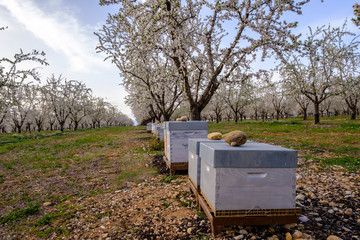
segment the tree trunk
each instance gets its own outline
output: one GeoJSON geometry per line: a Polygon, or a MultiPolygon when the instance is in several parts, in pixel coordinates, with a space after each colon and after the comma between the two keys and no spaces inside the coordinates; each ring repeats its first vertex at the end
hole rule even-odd
{"type": "Polygon", "coordinates": [[[358,101],[356,98],[354,102],[350,96],[349,98],[345,99],[346,105],[347,103],[348,108],[351,112],[351,114],[349,115],[351,115],[350,119],[352,120],[356,120],[357,109],[357,105],[358,101]]]}
{"type": "Polygon", "coordinates": [[[80,122],[75,121],[74,124],[74,131],[77,131],[79,123],[80,122]]]}
{"type": "Polygon", "coordinates": [[[201,120],[201,112],[202,110],[197,106],[191,106],[190,108],[191,114],[190,119],[193,120],[201,120]]]}
{"type": "Polygon", "coordinates": [[[26,127],[29,133],[31,133],[31,124],[30,123],[26,123],[26,127]]]}
{"type": "Polygon", "coordinates": [[[351,120],[356,120],[356,111],[353,111],[351,115],[351,120]]]}
{"type": "Polygon", "coordinates": [[[315,124],[319,124],[320,122],[320,117],[319,108],[319,104],[318,102],[314,102],[314,115],[315,119],[314,122],[315,124]]]}
{"type": "Polygon", "coordinates": [[[303,109],[303,120],[306,120],[307,118],[307,110],[305,109],[303,109]]]}
{"type": "Polygon", "coordinates": [[[163,117],[164,121],[170,121],[170,115],[168,114],[163,114],[163,117]]]}
{"type": "Polygon", "coordinates": [[[351,118],[349,119],[353,120],[356,120],[356,116],[357,112],[356,105],[354,105],[351,109],[351,118]]]}

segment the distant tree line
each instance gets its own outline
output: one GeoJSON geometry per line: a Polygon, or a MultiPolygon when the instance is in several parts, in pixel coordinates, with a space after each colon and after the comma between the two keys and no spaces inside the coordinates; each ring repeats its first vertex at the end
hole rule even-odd
{"type": "MultiPolygon", "coordinates": [[[[312,29],[304,36],[292,34],[297,23],[288,22],[282,17],[286,11],[301,14],[301,9],[308,1],[295,0],[285,1],[214,1],[210,3],[203,1],[156,0],[142,1],[120,0],[101,0],[101,5],[122,3],[119,12],[109,16],[106,24],[96,34],[99,40],[97,51],[107,54],[107,59],[117,66],[122,76],[122,82],[129,94],[126,100],[138,122],[143,123],[157,120],[162,121],[172,120],[181,115],[187,115],[193,120],[205,119],[219,121],[225,119],[238,121],[247,118],[260,119],[288,117],[301,115],[305,118],[313,114],[315,123],[319,123],[321,115],[349,114],[353,120],[359,113],[360,83],[359,66],[359,43],[347,29],[345,24],[341,27],[324,26],[312,29]],[[271,56],[272,61],[276,60],[277,67],[271,70],[253,70],[254,60],[265,60],[271,56]]],[[[353,11],[358,14],[357,4],[353,11]]]]}
{"type": "Polygon", "coordinates": [[[103,98],[94,96],[90,88],[87,88],[85,84],[76,80],[68,80],[61,75],[59,76],[52,75],[47,79],[45,84],[41,84],[40,75],[38,71],[38,67],[48,65],[44,52],[34,51],[30,53],[24,53],[21,49],[18,54],[15,54],[13,59],[5,58],[0,59],[0,132],[19,132],[28,131],[57,130],[85,128],[98,128],[102,126],[126,126],[133,125],[132,120],[124,114],[115,106],[107,102],[103,98]],[[27,66],[35,66],[28,70],[27,66]]]}

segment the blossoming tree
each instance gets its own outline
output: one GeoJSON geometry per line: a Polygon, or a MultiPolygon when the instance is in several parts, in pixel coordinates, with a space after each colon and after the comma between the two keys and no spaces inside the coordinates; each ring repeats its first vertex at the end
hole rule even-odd
{"type": "Polygon", "coordinates": [[[231,0],[223,1],[216,0],[211,2],[196,0],[181,1],[177,0],[153,0],[143,1],[121,0],[101,0],[100,4],[109,4],[120,3],[121,6],[118,13],[109,16],[102,30],[97,33],[99,40],[98,49],[107,54],[109,59],[115,63],[124,53],[126,59],[134,55],[133,49],[141,48],[145,52],[154,49],[162,52],[163,56],[172,60],[180,78],[183,90],[190,107],[191,119],[196,120],[201,119],[201,111],[205,108],[220,85],[232,77],[234,70],[238,68],[246,68],[254,60],[255,54],[263,52],[263,57],[267,57],[267,50],[270,46],[275,47],[284,51],[290,48],[279,34],[294,38],[290,31],[297,23],[287,23],[282,17],[286,11],[301,13],[301,8],[308,0],[299,1],[293,0],[282,1],[254,0],[235,1],[231,0]]]}

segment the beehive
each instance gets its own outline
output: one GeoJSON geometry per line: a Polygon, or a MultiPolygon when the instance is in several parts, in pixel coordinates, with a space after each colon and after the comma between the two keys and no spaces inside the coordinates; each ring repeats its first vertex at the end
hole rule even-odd
{"type": "Polygon", "coordinates": [[[194,183],[194,184],[198,189],[200,186],[200,181],[201,163],[201,159],[199,155],[199,151],[200,143],[203,142],[224,142],[224,140],[211,140],[207,138],[189,138],[188,141],[188,159],[189,165],[188,172],[190,180],[194,183]]]}
{"type": "Polygon", "coordinates": [[[153,123],[152,126],[152,132],[156,137],[156,128],[158,125],[159,124],[153,123]]]}
{"type": "Polygon", "coordinates": [[[152,123],[147,123],[147,132],[151,132],[152,130],[152,123]]]}
{"type": "Polygon", "coordinates": [[[160,140],[160,141],[164,141],[164,127],[158,125],[157,127],[156,125],[156,138],[160,140]]]}
{"type": "Polygon", "coordinates": [[[254,142],[248,142],[242,146],[236,147],[231,147],[227,143],[201,142],[200,145],[201,171],[200,181],[201,191],[207,202],[216,214],[236,212],[243,210],[251,210],[256,209],[272,211],[274,209],[295,209],[295,203],[296,179],[297,155],[297,151],[267,144],[254,142]]]}
{"type": "Polygon", "coordinates": [[[203,138],[207,137],[208,123],[203,121],[189,121],[185,122],[175,121],[171,121],[169,122],[165,122],[165,135],[164,139],[166,140],[165,145],[166,152],[165,153],[166,157],[170,163],[179,163],[188,162],[188,138],[203,138]]]}

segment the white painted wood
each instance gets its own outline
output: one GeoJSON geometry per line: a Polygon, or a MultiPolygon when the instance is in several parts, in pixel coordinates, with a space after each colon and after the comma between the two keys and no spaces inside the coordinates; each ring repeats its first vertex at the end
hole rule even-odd
{"type": "Polygon", "coordinates": [[[259,208],[264,209],[272,209],[295,208],[296,180],[295,182],[296,168],[214,168],[207,162],[202,160],[201,165],[201,170],[200,185],[203,193],[215,210],[235,210],[259,208]]]}
{"type": "Polygon", "coordinates": [[[200,157],[191,151],[188,151],[189,154],[188,159],[189,163],[188,168],[188,174],[191,179],[196,186],[199,187],[200,185],[200,179],[201,165],[201,161],[200,157]]]}
{"type": "Polygon", "coordinates": [[[156,134],[156,127],[159,125],[155,123],[153,123],[152,126],[152,132],[155,136],[156,134]]]}
{"type": "Polygon", "coordinates": [[[188,139],[191,138],[203,138],[207,136],[207,130],[192,130],[190,131],[169,131],[167,137],[168,135],[168,151],[167,149],[168,155],[167,157],[171,163],[186,162],[188,162],[188,139]]]}

